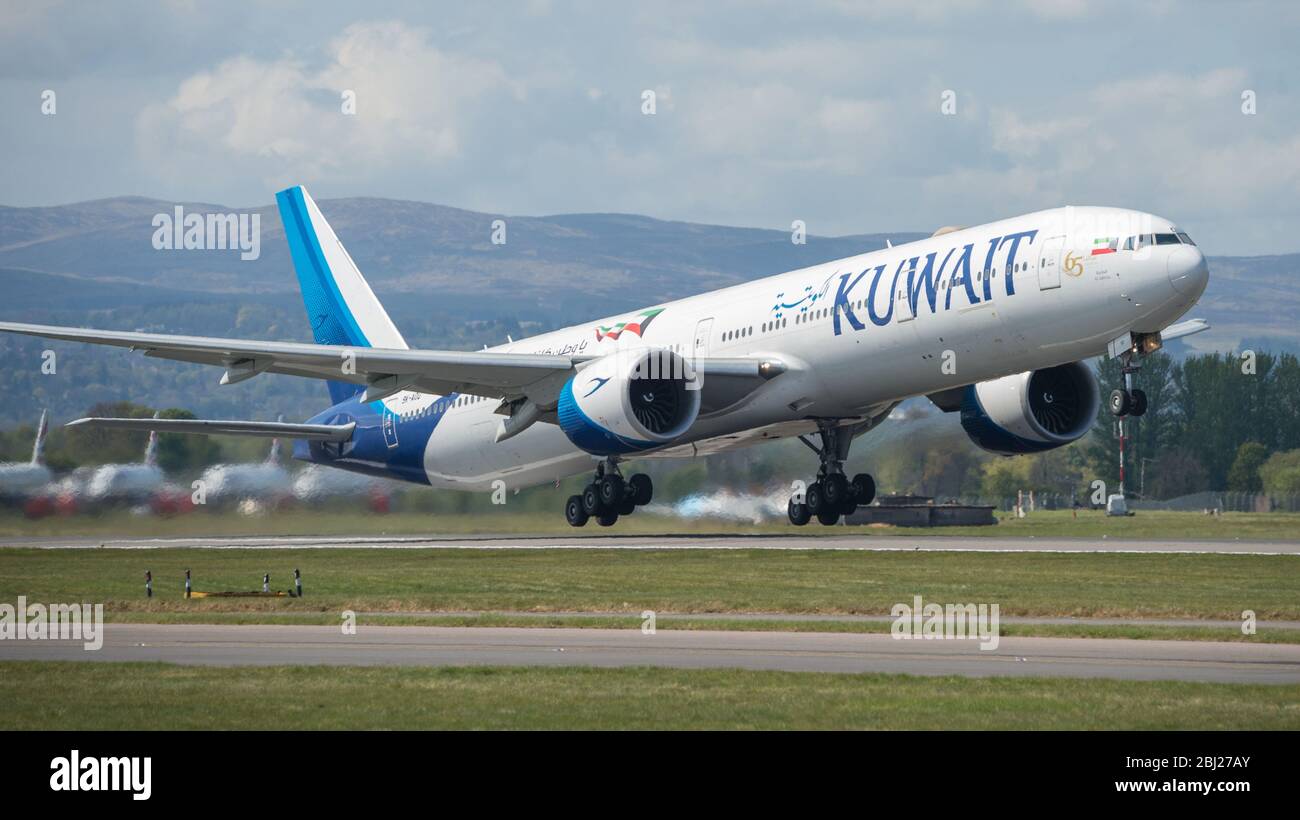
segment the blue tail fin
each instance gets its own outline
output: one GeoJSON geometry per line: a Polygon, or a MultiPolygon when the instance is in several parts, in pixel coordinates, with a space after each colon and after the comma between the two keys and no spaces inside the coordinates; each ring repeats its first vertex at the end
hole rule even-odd
{"type": "MultiPolygon", "coordinates": [[[[318,344],[406,349],[407,345],[338,238],[304,188],[296,186],[277,193],[276,198],[314,339],[318,344]]],[[[336,405],[363,391],[363,387],[343,382],[327,382],[331,398],[336,405]]]]}

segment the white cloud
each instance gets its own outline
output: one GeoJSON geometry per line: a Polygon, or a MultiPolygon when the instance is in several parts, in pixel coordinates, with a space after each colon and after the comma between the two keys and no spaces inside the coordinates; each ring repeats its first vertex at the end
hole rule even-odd
{"type": "Polygon", "coordinates": [[[479,8],[400,3],[389,7],[403,22],[356,22],[356,7],[325,2],[297,27],[283,28],[283,9],[232,0],[233,5],[77,7],[21,3],[0,16],[0,100],[13,115],[0,120],[0,140],[18,161],[7,171],[5,193],[13,202],[51,204],[127,192],[239,204],[265,203],[277,185],[314,183],[319,197],[365,195],[420,199],[496,212],[639,211],[671,218],[783,227],[795,214],[820,233],[969,224],[1070,201],[1131,205],[1183,220],[1212,251],[1293,250],[1300,176],[1300,107],[1290,85],[1300,11],[1253,4],[1198,7],[1195,14],[1175,13],[1162,1],[1135,6],[1104,0],[1084,6],[1072,0],[844,3],[834,1],[653,7],[533,5],[479,8]],[[59,118],[33,116],[34,88],[59,90],[59,118]],[[1258,91],[1258,116],[1242,116],[1239,97],[1245,87],[1258,91]],[[657,116],[640,115],[642,90],[657,90],[657,116]],[[940,92],[957,92],[957,116],[940,116],[940,92]],[[357,92],[357,116],[340,113],[342,89],[357,92]]]}
{"type": "Polygon", "coordinates": [[[136,120],[139,149],[167,174],[198,161],[210,168],[213,163],[252,164],[267,178],[279,181],[314,177],[327,172],[347,178],[363,164],[369,173],[400,162],[429,167],[461,156],[467,124],[487,102],[525,97],[525,87],[510,80],[499,63],[446,52],[430,44],[427,31],[395,21],[353,24],[330,42],[324,60],[317,64],[296,56],[267,61],[240,55],[182,81],[170,101],[145,107],[136,120]],[[343,91],[355,93],[356,115],[343,114],[343,91]]]}

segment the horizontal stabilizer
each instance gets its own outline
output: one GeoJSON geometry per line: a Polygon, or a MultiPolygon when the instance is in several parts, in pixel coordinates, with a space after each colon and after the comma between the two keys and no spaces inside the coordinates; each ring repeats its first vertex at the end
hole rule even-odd
{"type": "Polygon", "coordinates": [[[265,437],[323,441],[344,441],[351,438],[356,423],[340,425],[193,419],[92,418],[79,419],[68,423],[68,427],[80,426],[141,431],[151,431],[171,433],[265,437]]]}

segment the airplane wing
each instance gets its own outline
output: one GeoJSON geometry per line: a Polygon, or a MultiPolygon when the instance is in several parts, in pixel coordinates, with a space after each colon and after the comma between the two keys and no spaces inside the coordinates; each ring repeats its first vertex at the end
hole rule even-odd
{"type": "Polygon", "coordinates": [[[66,424],[66,428],[80,426],[150,432],[220,435],[231,435],[325,441],[345,441],[350,438],[355,427],[355,422],[341,425],[190,419],[159,419],[90,417],[75,420],[66,424]]]}
{"type": "Polygon", "coordinates": [[[1161,332],[1161,337],[1163,341],[1169,341],[1175,339],[1184,337],[1210,329],[1210,325],[1203,319],[1189,319],[1169,326],[1161,332]]]}
{"type": "MultiPolygon", "coordinates": [[[[527,397],[540,407],[553,407],[561,388],[580,364],[596,357],[484,351],[473,352],[359,347],[286,342],[273,342],[88,329],[4,322],[0,322],[0,331],[56,339],[130,348],[147,356],[224,367],[221,384],[233,384],[266,372],[357,384],[367,387],[362,401],[377,401],[404,390],[444,395],[455,392],[513,401],[527,397]]],[[[718,382],[752,381],[752,388],[787,369],[778,361],[744,358],[717,358],[694,361],[695,370],[706,375],[729,377],[718,382]]]]}

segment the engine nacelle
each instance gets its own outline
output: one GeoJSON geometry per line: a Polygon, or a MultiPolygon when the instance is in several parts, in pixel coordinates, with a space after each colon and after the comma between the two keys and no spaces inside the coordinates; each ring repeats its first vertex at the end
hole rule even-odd
{"type": "Polygon", "coordinates": [[[960,414],[961,424],[971,439],[983,449],[1002,455],[1012,455],[1045,451],[1068,444],[1082,437],[1091,429],[1099,407],[1099,389],[1093,373],[1086,365],[1079,362],[1017,374],[967,387],[962,399],[960,414]]]}
{"type": "Polygon", "coordinates": [[[559,426],[574,444],[585,451],[597,455],[627,454],[662,446],[684,434],[695,421],[700,409],[700,393],[694,372],[684,358],[670,351],[644,348],[613,353],[586,365],[563,386],[556,408],[559,426]]]}

